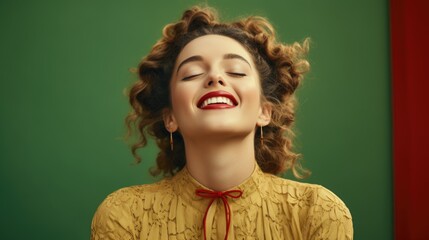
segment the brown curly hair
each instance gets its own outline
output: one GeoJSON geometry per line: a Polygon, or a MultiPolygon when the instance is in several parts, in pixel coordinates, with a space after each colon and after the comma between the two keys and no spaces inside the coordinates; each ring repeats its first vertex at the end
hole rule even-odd
{"type": "Polygon", "coordinates": [[[277,42],[275,32],[271,24],[263,17],[251,16],[232,23],[219,23],[215,9],[195,6],[185,11],[180,21],[166,25],[163,30],[162,38],[153,46],[149,54],[143,58],[136,70],[140,79],[130,87],[128,94],[132,110],[125,119],[128,130],[126,138],[136,129],[139,137],[137,141],[131,148],[137,163],[142,161],[136,150],[147,145],[147,135],[154,137],[160,150],[157,157],[157,167],[151,170],[152,175],[157,175],[162,172],[164,176],[171,176],[184,167],[186,162],[184,141],[179,132],[173,133],[174,145],[174,150],[170,151],[169,134],[164,125],[163,118],[163,110],[171,108],[169,84],[176,58],[187,43],[198,37],[210,34],[214,34],[226,36],[236,40],[244,46],[252,56],[258,71],[262,89],[262,100],[269,103],[272,108],[272,118],[270,124],[263,129],[263,143],[259,142],[260,135],[259,131],[255,131],[255,157],[261,169],[265,172],[275,174],[291,169],[296,177],[300,177],[309,172],[302,168],[298,161],[300,155],[294,152],[292,142],[294,134],[291,128],[295,118],[295,110],[296,101],[294,93],[303,78],[303,74],[309,70],[309,64],[305,57],[308,50],[308,38],[301,44],[296,42],[290,45],[277,42]]]}

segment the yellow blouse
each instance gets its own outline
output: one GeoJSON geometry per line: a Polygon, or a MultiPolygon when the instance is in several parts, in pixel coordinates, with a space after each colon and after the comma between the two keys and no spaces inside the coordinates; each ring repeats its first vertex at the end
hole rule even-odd
{"type": "MultiPolygon", "coordinates": [[[[224,203],[221,198],[215,199],[212,205],[208,208],[212,199],[196,196],[196,189],[208,189],[195,180],[190,174],[185,167],[173,177],[166,179],[154,184],[127,187],[116,191],[108,196],[98,208],[93,218],[91,228],[91,239],[125,239],[129,240],[178,239],[204,239],[204,230],[203,219],[207,208],[206,223],[206,233],[207,239],[224,239],[227,226],[226,216],[224,203]]],[[[334,193],[319,185],[301,183],[284,179],[265,173],[256,165],[255,169],[251,176],[241,184],[233,189],[238,189],[243,192],[240,198],[227,197],[227,201],[230,208],[230,225],[228,233],[228,239],[289,239],[293,240],[308,239],[353,239],[352,217],[347,207],[334,193]]]]}

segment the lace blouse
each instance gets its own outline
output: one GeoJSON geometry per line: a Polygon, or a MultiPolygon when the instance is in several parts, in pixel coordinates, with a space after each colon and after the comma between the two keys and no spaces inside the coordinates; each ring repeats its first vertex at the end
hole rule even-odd
{"type": "Polygon", "coordinates": [[[242,196],[235,198],[226,196],[228,207],[221,198],[212,199],[203,197],[196,194],[197,189],[209,190],[193,178],[185,167],[173,177],[153,184],[134,186],[123,188],[109,195],[99,206],[93,218],[91,226],[91,240],[106,239],[144,240],[149,239],[204,239],[204,235],[209,239],[225,239],[226,235],[228,239],[291,239],[295,240],[308,239],[353,239],[352,217],[347,207],[334,193],[319,185],[296,182],[265,173],[256,165],[255,169],[250,177],[241,184],[233,189],[242,191],[242,196]],[[224,208],[230,208],[229,214],[224,208]],[[204,222],[205,222],[206,234],[204,234],[204,222]],[[230,217],[228,230],[228,216],[230,217]]]}

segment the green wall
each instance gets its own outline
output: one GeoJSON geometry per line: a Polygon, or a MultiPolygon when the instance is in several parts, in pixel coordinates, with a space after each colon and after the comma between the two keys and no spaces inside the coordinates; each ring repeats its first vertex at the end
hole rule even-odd
{"type": "MultiPolygon", "coordinates": [[[[136,166],[131,164],[133,159],[126,144],[120,139],[124,132],[123,119],[129,109],[127,100],[122,92],[135,78],[127,69],[135,66],[160,36],[162,26],[179,18],[181,11],[197,1],[85,1],[0,1],[0,74],[1,138],[0,143],[1,183],[1,239],[88,239],[90,222],[95,209],[107,194],[121,187],[153,182],[146,169],[152,165],[156,151],[154,147],[141,151],[148,161],[136,166]]],[[[272,1],[207,1],[218,9],[226,19],[251,14],[267,16],[274,24],[284,42],[299,41],[310,36],[313,42],[310,57],[312,69],[299,93],[300,103],[297,122],[298,136],[297,144],[304,157],[304,165],[313,171],[313,175],[305,181],[324,185],[342,198],[352,212],[356,239],[392,239],[392,184],[388,14],[388,1],[363,0],[359,1],[330,0],[272,1]]]]}

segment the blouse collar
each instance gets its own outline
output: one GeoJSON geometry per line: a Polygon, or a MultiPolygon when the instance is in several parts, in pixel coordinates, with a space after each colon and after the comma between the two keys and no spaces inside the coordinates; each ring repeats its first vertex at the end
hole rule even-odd
{"type": "MultiPolygon", "coordinates": [[[[206,206],[207,200],[196,195],[196,190],[199,189],[213,190],[205,186],[199,182],[191,175],[186,167],[185,167],[177,173],[172,179],[172,183],[175,193],[179,196],[186,202],[190,203],[198,208],[200,207],[196,206],[201,204],[202,208],[206,206]]],[[[243,193],[241,197],[236,199],[230,199],[231,202],[240,201],[251,196],[254,194],[258,194],[263,186],[262,182],[264,178],[264,174],[256,162],[255,163],[255,167],[251,175],[245,180],[240,184],[227,190],[241,190],[243,193]]]]}

